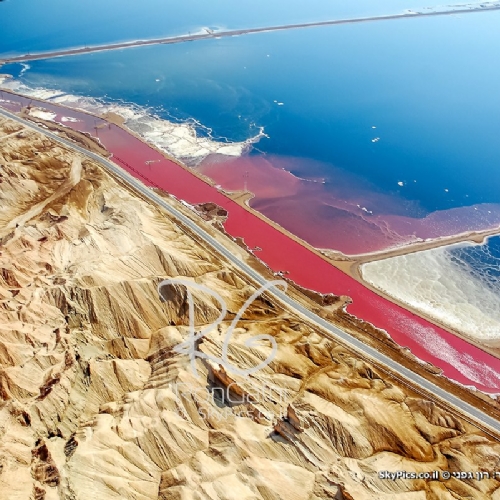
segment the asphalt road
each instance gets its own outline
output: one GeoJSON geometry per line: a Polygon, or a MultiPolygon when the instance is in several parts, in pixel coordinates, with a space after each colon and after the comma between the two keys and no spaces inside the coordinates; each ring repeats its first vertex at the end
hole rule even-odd
{"type": "Polygon", "coordinates": [[[141,40],[75,48],[56,51],[28,54],[0,59],[0,64],[45,59],[105,51],[152,45],[181,43],[191,41],[244,35],[248,34],[314,27],[361,23],[379,21],[425,17],[431,17],[472,13],[500,10],[500,3],[488,5],[444,11],[418,12],[410,12],[399,14],[333,20],[305,23],[252,28],[216,32],[210,31],[205,33],[146,40],[141,40]]]}
{"type": "MultiPolygon", "coordinates": [[[[500,422],[482,411],[436,385],[371,347],[313,313],[279,290],[268,290],[270,294],[288,307],[325,331],[336,341],[340,341],[346,346],[381,365],[387,367],[401,379],[430,393],[436,399],[457,410],[472,422],[478,424],[485,431],[492,430],[495,438],[500,431],[500,422]]],[[[55,141],[94,160],[117,176],[153,203],[165,210],[175,219],[195,233],[242,272],[248,276],[261,286],[267,284],[268,280],[244,262],[240,260],[196,223],[170,205],[154,192],[114,163],[71,142],[55,134],[26,121],[7,111],[0,109],[0,115],[16,121],[49,137],[55,141]]]]}

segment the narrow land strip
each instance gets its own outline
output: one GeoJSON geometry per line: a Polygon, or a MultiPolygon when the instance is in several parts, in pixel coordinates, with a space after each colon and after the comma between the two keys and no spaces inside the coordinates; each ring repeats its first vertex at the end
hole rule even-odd
{"type": "Polygon", "coordinates": [[[461,243],[471,243],[482,244],[490,237],[495,236],[500,234],[500,226],[483,230],[471,231],[459,234],[437,238],[432,238],[421,241],[412,242],[401,246],[371,253],[352,255],[345,255],[339,252],[326,249],[320,249],[321,253],[336,263],[338,261],[347,261],[344,267],[351,275],[355,276],[357,272],[351,272],[352,268],[356,268],[365,263],[382,260],[393,257],[400,256],[423,251],[461,243]]]}
{"type": "Polygon", "coordinates": [[[235,30],[219,31],[206,30],[206,33],[192,34],[146,40],[140,40],[83,47],[6,57],[0,59],[0,66],[4,64],[62,57],[82,54],[163,44],[173,44],[199,40],[214,39],[258,33],[327,26],[402,19],[425,17],[432,17],[493,11],[500,10],[500,2],[489,5],[483,4],[481,6],[445,11],[417,12],[412,11],[399,14],[333,20],[304,23],[251,28],[235,30]]]}

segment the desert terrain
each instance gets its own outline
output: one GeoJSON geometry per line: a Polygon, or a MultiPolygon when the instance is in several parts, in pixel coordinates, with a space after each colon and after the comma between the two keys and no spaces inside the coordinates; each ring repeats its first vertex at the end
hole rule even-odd
{"type": "MultiPolygon", "coordinates": [[[[230,338],[227,354],[230,365],[247,370],[266,360],[271,352],[270,341],[248,342],[259,335],[271,335],[277,345],[276,357],[266,366],[248,376],[235,375],[216,362],[197,357],[194,371],[188,356],[174,349],[187,338],[189,322],[188,289],[182,285],[169,285],[160,297],[157,288],[162,280],[181,277],[217,292],[229,307],[225,320],[196,345],[200,353],[221,359],[227,330],[242,305],[256,291],[254,284],[177,223],[111,177],[99,165],[14,122],[0,120],[0,426],[0,497],[11,500],[156,499],[270,500],[337,499],[449,500],[463,498],[500,500],[500,481],[492,476],[500,470],[500,443],[464,420],[427,399],[325,336],[265,295],[251,303],[230,338]],[[438,472],[439,480],[381,479],[382,471],[438,472]],[[441,472],[486,471],[491,479],[442,479],[441,472]]],[[[220,306],[211,295],[192,289],[196,331],[217,320],[220,306]]],[[[218,223],[216,207],[191,210],[165,195],[202,224],[218,223]]],[[[339,314],[346,323],[353,320],[341,312],[342,300],[331,300],[324,308],[324,316],[339,314]]],[[[250,259],[244,247],[211,227],[232,251],[250,259]]],[[[304,304],[315,297],[303,295],[304,304]]]]}

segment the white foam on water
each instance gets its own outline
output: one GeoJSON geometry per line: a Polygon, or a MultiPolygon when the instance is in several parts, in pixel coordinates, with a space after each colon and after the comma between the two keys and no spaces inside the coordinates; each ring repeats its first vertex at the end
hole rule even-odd
{"type": "Polygon", "coordinates": [[[368,263],[361,266],[362,277],[373,286],[422,313],[458,331],[478,340],[493,340],[500,339],[500,303],[497,293],[479,276],[475,276],[463,265],[449,253],[446,247],[442,247],[368,263]]]}
{"type": "Polygon", "coordinates": [[[123,117],[128,128],[169,155],[182,161],[189,165],[197,165],[208,156],[214,154],[232,157],[238,157],[249,151],[253,144],[257,143],[262,137],[267,137],[262,126],[257,134],[244,141],[233,142],[223,137],[214,137],[211,130],[195,120],[189,120],[179,123],[161,118],[155,114],[155,110],[142,108],[133,103],[123,102],[107,102],[103,100],[63,93],[59,91],[43,88],[32,88],[17,80],[4,78],[0,83],[0,87],[26,96],[50,101],[99,115],[111,112],[123,117]],[[198,133],[203,130],[203,134],[198,133]]]}

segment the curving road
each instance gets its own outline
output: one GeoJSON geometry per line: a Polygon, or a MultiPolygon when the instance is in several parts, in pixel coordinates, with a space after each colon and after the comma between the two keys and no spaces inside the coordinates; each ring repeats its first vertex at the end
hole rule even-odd
{"type": "MultiPolygon", "coordinates": [[[[373,348],[363,343],[353,336],[318,316],[279,290],[269,290],[270,294],[297,313],[329,334],[333,340],[338,341],[354,351],[397,374],[399,379],[422,390],[456,411],[496,439],[500,433],[500,421],[488,415],[484,412],[443,389],[373,348]]],[[[69,148],[77,151],[83,155],[93,159],[152,202],[167,212],[175,219],[201,238],[242,272],[261,286],[269,283],[267,279],[233,254],[195,222],[180,212],[143,184],[114,163],[71,142],[55,134],[26,121],[7,111],[0,109],[0,115],[18,122],[25,126],[45,135],[69,148]]]]}
{"type": "Polygon", "coordinates": [[[173,44],[191,41],[244,35],[248,34],[314,27],[338,25],[390,20],[424,17],[430,17],[483,12],[500,10],[500,3],[495,3],[466,8],[442,11],[418,12],[414,11],[398,14],[376,16],[333,20],[273,26],[221,31],[212,31],[206,29],[206,33],[191,34],[164,38],[113,43],[102,45],[90,46],[37,53],[1,58],[0,64],[20,62],[45,59],[90,53],[162,44],[173,44]]]}

